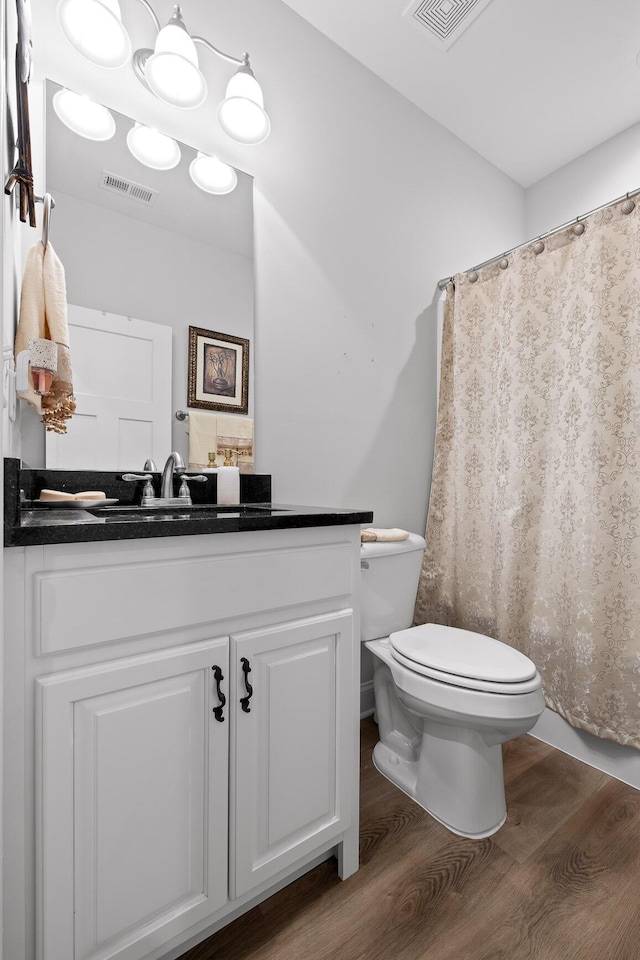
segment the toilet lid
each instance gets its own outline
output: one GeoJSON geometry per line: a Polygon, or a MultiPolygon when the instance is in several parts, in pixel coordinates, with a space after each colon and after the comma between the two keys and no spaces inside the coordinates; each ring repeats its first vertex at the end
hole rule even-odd
{"type": "Polygon", "coordinates": [[[426,624],[391,634],[390,641],[394,657],[418,673],[459,686],[475,689],[509,693],[527,692],[539,685],[540,680],[533,662],[519,651],[495,639],[466,630],[434,624],[426,624]]]}

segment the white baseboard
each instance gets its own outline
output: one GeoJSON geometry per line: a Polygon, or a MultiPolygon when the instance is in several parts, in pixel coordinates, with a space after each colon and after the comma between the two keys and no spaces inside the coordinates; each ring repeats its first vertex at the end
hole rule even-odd
{"type": "MultiPolygon", "coordinates": [[[[635,788],[640,790],[640,750],[600,738],[571,726],[558,714],[547,708],[531,731],[531,735],[561,751],[635,788]]],[[[375,710],[373,680],[360,685],[360,719],[373,715],[375,710]]]]}
{"type": "Polygon", "coordinates": [[[361,684],[360,691],[360,718],[363,719],[374,714],[375,709],[374,694],[374,685],[372,680],[361,684]]]}
{"type": "Polygon", "coordinates": [[[596,768],[635,788],[640,790],[640,751],[632,747],[625,746],[612,741],[605,740],[571,726],[558,714],[547,708],[531,731],[531,735],[571,756],[596,768]]]}

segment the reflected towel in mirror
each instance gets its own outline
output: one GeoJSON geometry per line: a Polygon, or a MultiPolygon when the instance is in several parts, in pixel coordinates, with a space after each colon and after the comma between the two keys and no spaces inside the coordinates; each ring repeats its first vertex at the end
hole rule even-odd
{"type": "Polygon", "coordinates": [[[254,422],[252,418],[222,415],[220,416],[204,411],[195,410],[191,408],[186,428],[189,436],[189,470],[205,470],[209,462],[209,454],[214,451],[218,466],[223,465],[225,458],[225,451],[231,450],[233,462],[239,467],[241,473],[254,473],[254,422]]]}
{"type": "Polygon", "coordinates": [[[245,416],[239,417],[225,415],[217,415],[217,442],[218,462],[224,463],[224,451],[231,449],[234,461],[240,469],[240,473],[254,473],[254,420],[245,416]]]}
{"type": "Polygon", "coordinates": [[[208,466],[210,452],[217,452],[217,420],[216,415],[208,412],[190,409],[186,427],[189,438],[189,470],[202,470],[208,466]]]}
{"type": "Polygon", "coordinates": [[[39,241],[28,251],[21,290],[20,311],[15,343],[15,356],[28,349],[30,339],[50,340],[57,345],[57,367],[48,396],[39,397],[31,387],[19,395],[39,412],[47,430],[66,434],[66,422],[73,414],[75,410],[69,349],[65,271],[50,242],[46,248],[39,241]]]}

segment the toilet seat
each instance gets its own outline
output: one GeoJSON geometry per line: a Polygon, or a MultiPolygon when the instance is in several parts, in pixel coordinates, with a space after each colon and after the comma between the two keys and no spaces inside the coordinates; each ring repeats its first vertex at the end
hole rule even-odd
{"type": "Polygon", "coordinates": [[[389,638],[392,656],[395,660],[416,673],[444,683],[473,690],[510,695],[522,694],[532,692],[540,687],[541,681],[535,666],[528,657],[508,645],[489,637],[466,630],[434,624],[427,624],[390,634],[389,638]]]}

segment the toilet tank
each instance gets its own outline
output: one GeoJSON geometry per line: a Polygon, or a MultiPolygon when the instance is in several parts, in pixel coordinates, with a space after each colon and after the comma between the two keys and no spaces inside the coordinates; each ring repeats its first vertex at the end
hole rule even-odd
{"type": "Polygon", "coordinates": [[[412,624],[415,603],[425,541],[423,537],[411,533],[408,539],[400,541],[363,543],[361,549],[362,602],[361,635],[362,642],[388,636],[393,632],[409,628],[412,624]]]}

